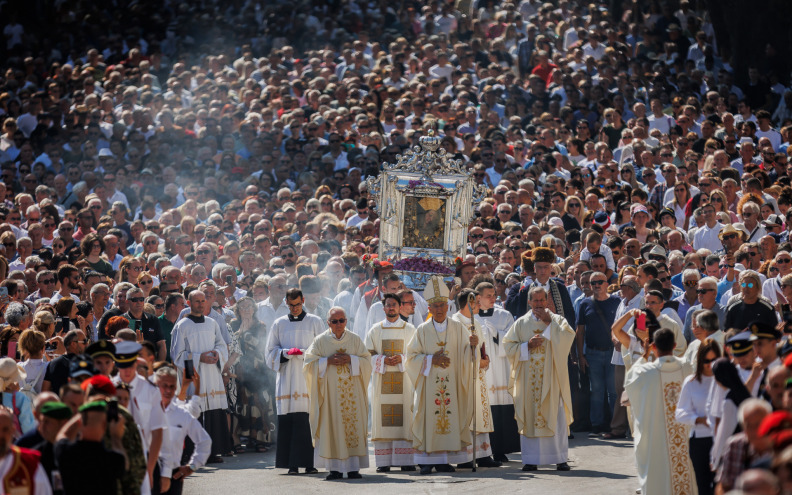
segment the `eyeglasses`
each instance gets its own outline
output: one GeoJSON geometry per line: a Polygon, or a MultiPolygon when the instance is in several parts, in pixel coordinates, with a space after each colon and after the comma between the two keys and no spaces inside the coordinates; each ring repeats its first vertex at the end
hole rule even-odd
{"type": "Polygon", "coordinates": [[[701,363],[707,365],[712,363],[716,358],[712,358],[714,359],[703,359],[701,363]]]}
{"type": "Polygon", "coordinates": [[[792,263],[792,258],[783,258],[779,259],[776,259],[776,264],[787,264],[792,263]]]}
{"type": "Polygon", "coordinates": [[[196,255],[207,255],[211,253],[211,250],[209,249],[202,249],[196,251],[196,255]]]}
{"type": "Polygon", "coordinates": [[[154,304],[155,308],[158,309],[163,309],[165,308],[165,304],[163,303],[161,304],[154,304]]]}
{"type": "Polygon", "coordinates": [[[580,204],[574,203],[570,203],[569,206],[571,208],[580,208],[581,206],[580,204]]]}
{"type": "Polygon", "coordinates": [[[670,278],[666,276],[667,277],[658,277],[658,280],[662,283],[663,283],[667,282],[670,278]]]}
{"type": "Polygon", "coordinates": [[[754,283],[752,282],[747,283],[743,282],[742,284],[741,282],[741,287],[744,288],[752,288],[754,287],[754,283]]]}
{"type": "Polygon", "coordinates": [[[329,323],[334,325],[337,324],[343,324],[347,322],[346,318],[341,318],[339,319],[329,319],[328,321],[329,323]]]}
{"type": "Polygon", "coordinates": [[[706,289],[697,289],[696,293],[700,295],[706,294],[708,292],[713,292],[716,290],[714,289],[708,288],[706,289]]]}
{"type": "Polygon", "coordinates": [[[136,297],[127,299],[129,302],[143,302],[144,300],[144,298],[142,297],[136,297]]]}
{"type": "Polygon", "coordinates": [[[606,281],[604,280],[593,280],[589,282],[591,283],[589,284],[598,286],[606,283],[606,281]]]}
{"type": "Polygon", "coordinates": [[[55,283],[55,279],[43,279],[39,281],[39,284],[51,284],[55,283]]]}
{"type": "Polygon", "coordinates": [[[722,240],[726,240],[726,241],[734,239],[737,237],[737,234],[728,234],[722,236],[722,240]]]}
{"type": "Polygon", "coordinates": [[[683,282],[684,286],[689,287],[696,287],[698,283],[698,281],[694,280],[689,280],[691,281],[687,281],[683,282]]]}

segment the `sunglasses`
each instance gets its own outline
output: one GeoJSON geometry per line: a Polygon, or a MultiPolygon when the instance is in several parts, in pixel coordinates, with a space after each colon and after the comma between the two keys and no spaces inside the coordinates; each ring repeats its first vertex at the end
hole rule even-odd
{"type": "Polygon", "coordinates": [[[708,288],[710,289],[697,289],[696,293],[700,295],[706,294],[708,292],[713,292],[716,290],[714,289],[708,288]]]}
{"type": "Polygon", "coordinates": [[[128,301],[133,302],[143,302],[144,300],[144,298],[142,297],[136,297],[132,298],[129,298],[128,301]]]}
{"type": "Polygon", "coordinates": [[[589,284],[598,286],[606,283],[606,281],[604,280],[593,280],[589,282],[591,283],[589,284]]]}
{"type": "Polygon", "coordinates": [[[337,324],[342,324],[346,323],[347,319],[345,318],[342,318],[338,319],[332,319],[328,320],[329,323],[334,325],[337,324]]]}
{"type": "Polygon", "coordinates": [[[703,359],[702,362],[702,364],[710,364],[716,359],[703,359]]]}
{"type": "Polygon", "coordinates": [[[684,284],[684,286],[689,287],[693,287],[697,286],[698,281],[685,281],[684,284]]]}
{"type": "Polygon", "coordinates": [[[743,283],[745,282],[741,283],[741,287],[744,288],[752,288],[754,287],[754,283],[753,282],[747,283],[743,283]]]}

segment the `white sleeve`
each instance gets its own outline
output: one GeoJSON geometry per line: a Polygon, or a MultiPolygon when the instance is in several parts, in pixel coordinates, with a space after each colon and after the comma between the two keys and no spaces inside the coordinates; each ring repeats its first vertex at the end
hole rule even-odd
{"type": "Polygon", "coordinates": [[[319,359],[319,377],[322,378],[324,377],[327,370],[328,362],[328,358],[324,357],[319,359]]]}
{"type": "Polygon", "coordinates": [[[428,377],[431,370],[432,364],[432,359],[433,355],[426,355],[424,362],[423,368],[423,375],[427,377],[428,377]]]}
{"type": "Polygon", "coordinates": [[[193,464],[197,467],[203,467],[208,459],[211,452],[211,448],[212,440],[208,434],[197,419],[193,419],[189,424],[187,434],[195,445],[195,449],[193,455],[190,460],[190,464],[193,464]]]}
{"type": "Polygon", "coordinates": [[[520,345],[520,361],[526,361],[530,360],[530,351],[528,348],[528,344],[529,343],[525,342],[520,345]]]}
{"type": "Polygon", "coordinates": [[[404,364],[406,361],[407,357],[405,354],[401,354],[400,357],[401,357],[401,361],[397,366],[399,370],[399,372],[405,372],[404,364]]]}
{"type": "Polygon", "coordinates": [[[52,489],[46,472],[40,462],[37,467],[34,475],[35,491],[35,495],[52,495],[52,489]]]}
{"type": "Polygon", "coordinates": [[[359,357],[355,355],[351,355],[350,357],[351,361],[350,365],[351,367],[351,375],[354,376],[359,376],[360,374],[360,359],[359,357]]]}
{"type": "Polygon", "coordinates": [[[696,415],[693,404],[690,381],[685,381],[681,389],[675,413],[675,419],[680,423],[691,426],[695,426],[696,415]]]}

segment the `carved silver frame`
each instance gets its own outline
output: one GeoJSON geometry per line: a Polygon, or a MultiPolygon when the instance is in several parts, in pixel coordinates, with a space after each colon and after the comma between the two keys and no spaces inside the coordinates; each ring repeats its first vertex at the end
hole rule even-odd
{"type": "Polygon", "coordinates": [[[369,194],[376,200],[376,210],[380,218],[379,259],[397,260],[402,258],[419,257],[430,258],[447,265],[452,265],[455,257],[466,255],[467,228],[474,215],[474,208],[484,198],[486,191],[483,186],[476,184],[472,175],[459,160],[455,160],[440,147],[440,138],[431,135],[420,138],[421,146],[417,146],[398,156],[395,164],[383,163],[383,169],[377,177],[368,177],[367,182],[369,194]],[[443,198],[446,202],[445,229],[443,240],[443,249],[426,249],[403,245],[406,201],[407,196],[443,198]]]}

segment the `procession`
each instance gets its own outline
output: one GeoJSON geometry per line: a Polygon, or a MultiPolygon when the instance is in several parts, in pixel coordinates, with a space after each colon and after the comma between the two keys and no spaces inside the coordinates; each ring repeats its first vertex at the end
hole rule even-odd
{"type": "Polygon", "coordinates": [[[670,495],[792,495],[792,91],[792,2],[509,0],[296,2],[249,0],[182,2],[127,0],[100,1],[0,2],[0,485],[0,494],[197,494],[240,491],[349,492],[502,492],[670,495]]]}

